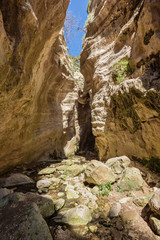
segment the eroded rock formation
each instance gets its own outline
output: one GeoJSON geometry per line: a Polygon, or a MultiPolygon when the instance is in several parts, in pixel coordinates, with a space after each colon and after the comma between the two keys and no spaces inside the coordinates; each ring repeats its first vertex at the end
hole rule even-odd
{"type": "Polygon", "coordinates": [[[159,89],[160,91],[160,2],[157,0],[99,0],[95,1],[91,1],[88,9],[89,15],[87,32],[83,47],[83,51],[81,55],[81,70],[85,78],[87,88],[84,90],[90,94],[91,103],[92,131],[96,138],[96,147],[98,151],[100,160],[104,160],[110,157],[119,156],[124,154],[131,157],[150,159],[151,157],[160,158],[160,98],[159,89]]]}
{"type": "Polygon", "coordinates": [[[76,141],[75,132],[75,100],[77,97],[73,78],[70,72],[69,59],[65,45],[63,34],[60,32],[63,26],[68,5],[70,0],[41,0],[43,1],[23,0],[2,0],[0,3],[0,110],[0,172],[1,172],[16,164],[37,159],[45,154],[64,155],[75,151],[75,145],[76,141]]]}

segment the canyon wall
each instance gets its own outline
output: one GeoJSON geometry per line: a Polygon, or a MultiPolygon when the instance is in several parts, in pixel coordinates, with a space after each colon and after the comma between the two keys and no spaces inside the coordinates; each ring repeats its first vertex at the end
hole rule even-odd
{"type": "Polygon", "coordinates": [[[70,62],[62,31],[69,0],[26,0],[1,0],[0,3],[0,173],[20,163],[31,161],[50,154],[54,157],[58,155],[63,156],[74,152],[76,148],[76,131],[75,120],[76,116],[75,103],[78,94],[70,70],[70,62]]]}
{"type": "Polygon", "coordinates": [[[83,50],[81,56],[81,71],[85,78],[86,86],[84,91],[90,95],[90,99],[92,123],[92,131],[95,137],[95,145],[101,161],[115,156],[126,155],[132,158],[148,159],[160,158],[160,69],[160,1],[158,0],[91,0],[88,9],[89,14],[88,18],[87,33],[83,45],[83,50]]]}

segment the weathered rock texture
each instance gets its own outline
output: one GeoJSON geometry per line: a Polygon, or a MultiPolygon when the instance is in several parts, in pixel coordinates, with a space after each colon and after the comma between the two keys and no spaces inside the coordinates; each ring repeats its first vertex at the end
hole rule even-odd
{"type": "Polygon", "coordinates": [[[98,0],[96,1],[91,1],[88,11],[90,12],[90,20],[88,25],[86,37],[83,46],[83,51],[81,57],[81,70],[85,78],[86,84],[85,92],[90,94],[91,103],[92,127],[92,131],[96,138],[96,147],[99,153],[99,159],[104,160],[116,156],[125,155],[132,157],[151,159],[151,157],[160,158],[160,149],[159,145],[160,141],[160,96],[159,92],[160,88],[160,3],[158,0],[98,0]],[[115,80],[114,69],[118,62],[121,67],[121,62],[124,58],[130,68],[121,83],[117,84],[115,80]]]}
{"type": "Polygon", "coordinates": [[[45,154],[54,153],[55,155],[60,154],[68,154],[75,150],[75,122],[74,124],[75,112],[74,107],[77,94],[74,88],[74,81],[70,73],[67,51],[64,42],[63,33],[59,34],[63,26],[66,12],[70,0],[44,0],[38,1],[29,0],[25,1],[21,0],[1,0],[0,3],[0,110],[0,172],[19,163],[36,159],[45,154]]]}

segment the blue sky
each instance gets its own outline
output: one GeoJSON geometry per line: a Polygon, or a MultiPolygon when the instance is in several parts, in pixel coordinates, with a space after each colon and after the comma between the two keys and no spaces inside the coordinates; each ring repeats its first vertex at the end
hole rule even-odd
{"type": "MultiPolygon", "coordinates": [[[[79,23],[80,27],[84,28],[84,25],[87,18],[87,7],[89,0],[70,0],[70,5],[69,3],[68,11],[72,12],[73,14],[76,18],[78,23],[79,23]]],[[[80,55],[80,54],[82,47],[82,42],[83,36],[85,33],[80,30],[76,31],[76,28],[73,33],[73,36],[70,37],[70,41],[68,45],[69,49],[68,52],[69,50],[70,55],[74,55],[75,56],[80,55]]]]}

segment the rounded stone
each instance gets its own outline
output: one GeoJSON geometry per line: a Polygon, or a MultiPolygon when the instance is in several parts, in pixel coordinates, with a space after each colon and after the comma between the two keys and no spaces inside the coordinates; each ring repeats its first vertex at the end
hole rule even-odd
{"type": "Polygon", "coordinates": [[[143,187],[143,182],[144,182],[142,177],[141,174],[140,170],[136,168],[129,168],[128,166],[124,172],[121,178],[118,182],[118,184],[117,184],[120,189],[124,191],[137,190],[138,190],[143,187]]]}
{"type": "Polygon", "coordinates": [[[110,210],[109,217],[111,218],[119,216],[119,214],[121,210],[121,204],[120,203],[117,203],[113,204],[110,210]]]}
{"type": "Polygon", "coordinates": [[[160,215],[160,189],[157,189],[155,193],[153,195],[149,202],[149,205],[152,211],[159,215],[160,215]]]}
{"type": "Polygon", "coordinates": [[[70,225],[79,225],[77,226],[82,225],[87,225],[87,223],[89,223],[92,219],[91,212],[87,206],[83,205],[78,205],[78,206],[68,210],[60,213],[63,217],[62,218],[62,222],[63,222],[70,225]]]}

